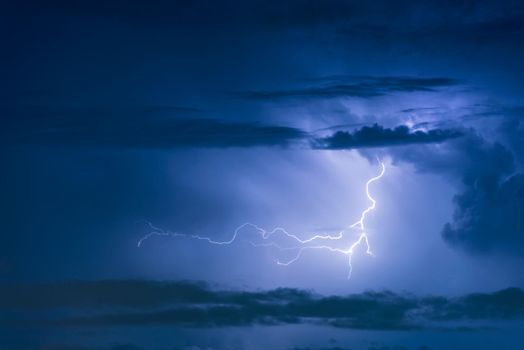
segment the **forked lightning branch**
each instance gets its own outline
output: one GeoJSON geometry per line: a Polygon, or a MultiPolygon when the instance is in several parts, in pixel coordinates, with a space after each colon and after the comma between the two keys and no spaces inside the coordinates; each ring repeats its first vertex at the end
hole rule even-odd
{"type": "Polygon", "coordinates": [[[361,213],[359,220],[334,235],[313,235],[308,238],[301,238],[294,234],[289,233],[285,228],[278,227],[268,231],[254,224],[248,222],[241,225],[234,230],[232,237],[228,240],[222,241],[218,241],[206,236],[189,234],[167,231],[148,223],[151,231],[137,242],[137,246],[141,247],[146,240],[154,236],[163,236],[180,237],[203,241],[209,244],[216,245],[232,245],[241,238],[239,237],[255,232],[259,239],[257,242],[250,240],[251,245],[255,247],[264,247],[277,249],[280,252],[286,254],[287,258],[278,259],[276,263],[282,266],[288,266],[303,258],[305,250],[324,250],[333,253],[342,254],[347,257],[348,265],[348,280],[351,276],[352,270],[352,258],[355,250],[359,245],[364,245],[366,249],[366,253],[371,256],[373,255],[367,232],[365,223],[368,214],[376,208],[376,201],[372,196],[370,192],[370,185],[374,182],[382,178],[385,173],[385,164],[379,160],[380,170],[379,174],[366,181],[365,192],[370,205],[361,213]],[[331,244],[335,241],[341,241],[352,235],[355,236],[355,232],[358,237],[344,248],[333,247],[331,244]],[[282,244],[282,240],[290,241],[293,244],[282,244]]]}

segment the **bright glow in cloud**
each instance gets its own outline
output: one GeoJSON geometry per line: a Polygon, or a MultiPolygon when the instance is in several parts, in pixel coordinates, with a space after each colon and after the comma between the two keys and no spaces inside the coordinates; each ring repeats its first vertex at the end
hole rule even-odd
{"type": "Polygon", "coordinates": [[[239,239],[242,233],[247,233],[248,229],[254,230],[258,235],[262,242],[260,243],[249,241],[254,247],[273,247],[277,249],[281,252],[295,252],[294,256],[289,259],[282,259],[277,260],[277,264],[283,266],[288,266],[299,260],[302,256],[305,250],[325,250],[346,255],[348,260],[348,280],[351,276],[352,270],[352,258],[354,251],[359,245],[364,244],[366,248],[366,253],[371,256],[373,255],[366,230],[365,222],[367,214],[376,208],[376,200],[370,195],[370,185],[381,178],[385,173],[385,164],[378,159],[381,168],[380,173],[367,181],[365,187],[366,195],[371,204],[361,213],[360,219],[335,235],[320,235],[316,234],[306,239],[303,239],[296,235],[288,232],[283,227],[278,227],[268,231],[252,223],[247,222],[237,227],[229,240],[223,241],[218,241],[206,236],[194,235],[167,231],[148,223],[148,225],[152,230],[138,241],[137,246],[141,247],[144,241],[154,236],[186,237],[192,239],[204,241],[210,244],[217,245],[230,245],[239,239]],[[348,231],[357,229],[359,233],[358,239],[356,240],[346,248],[339,248],[324,244],[318,245],[317,242],[322,241],[326,242],[339,241],[343,239],[348,231]],[[278,243],[283,240],[292,242],[292,244],[278,243]]]}

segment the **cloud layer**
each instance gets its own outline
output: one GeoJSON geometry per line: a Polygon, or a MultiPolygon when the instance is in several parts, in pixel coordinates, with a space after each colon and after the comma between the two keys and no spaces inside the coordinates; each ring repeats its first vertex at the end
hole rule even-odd
{"type": "Polygon", "coordinates": [[[406,126],[402,125],[394,128],[386,128],[377,124],[370,126],[365,126],[352,132],[342,131],[337,131],[335,134],[316,140],[314,147],[325,149],[350,149],[363,148],[384,147],[413,144],[430,143],[439,143],[451,139],[458,138],[464,134],[459,130],[447,129],[437,129],[426,131],[417,130],[413,131],[406,126]]]}
{"type": "Polygon", "coordinates": [[[387,76],[378,77],[368,76],[354,77],[337,76],[317,79],[316,84],[295,89],[266,91],[251,91],[240,94],[240,96],[248,99],[261,100],[274,100],[288,98],[321,98],[319,99],[350,97],[369,98],[378,97],[403,92],[434,92],[444,88],[447,88],[459,85],[459,81],[455,79],[444,77],[409,77],[387,76]]]}
{"type": "Polygon", "coordinates": [[[312,323],[344,328],[386,330],[407,330],[434,327],[456,328],[458,322],[488,321],[524,319],[524,291],[516,288],[505,289],[494,293],[475,293],[456,298],[436,297],[418,297],[407,294],[399,294],[387,291],[362,293],[343,296],[321,296],[302,290],[285,288],[267,291],[219,291],[211,289],[206,284],[187,282],[164,282],[116,280],[87,282],[75,281],[34,285],[4,285],[0,287],[0,309],[7,311],[1,322],[9,324],[35,324],[60,327],[147,325],[167,324],[186,327],[214,327],[312,323]],[[58,310],[68,310],[65,317],[58,310]],[[44,314],[49,317],[43,319],[37,318],[44,314]]]}
{"type": "Polygon", "coordinates": [[[19,110],[11,110],[10,116],[0,119],[2,142],[6,144],[32,144],[71,145],[93,147],[146,148],[205,147],[217,148],[265,146],[284,146],[296,140],[304,138],[305,133],[297,128],[263,124],[254,122],[239,122],[181,116],[179,111],[159,114],[155,109],[141,110],[125,110],[105,111],[101,110],[85,111],[61,111],[23,108],[19,110]]]}

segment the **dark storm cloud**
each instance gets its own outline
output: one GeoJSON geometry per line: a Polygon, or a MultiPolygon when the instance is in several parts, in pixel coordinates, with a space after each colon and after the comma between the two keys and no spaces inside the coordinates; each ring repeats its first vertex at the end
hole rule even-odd
{"type": "Polygon", "coordinates": [[[266,100],[270,101],[285,98],[332,98],[349,97],[370,98],[388,95],[401,92],[434,92],[443,88],[447,88],[459,85],[460,82],[455,79],[443,77],[432,77],[428,78],[420,77],[397,77],[393,76],[375,77],[354,77],[336,76],[319,79],[318,85],[286,90],[264,91],[253,91],[241,93],[240,96],[247,99],[262,100],[266,100]]]}
{"type": "Polygon", "coordinates": [[[23,144],[131,148],[157,148],[162,149],[183,147],[190,148],[200,147],[213,148],[271,146],[290,146],[294,143],[309,140],[313,149],[342,149],[384,147],[417,143],[437,143],[462,136],[462,132],[457,129],[435,129],[427,131],[413,130],[403,125],[390,129],[377,124],[363,127],[353,132],[339,131],[326,137],[316,138],[309,133],[298,128],[264,124],[255,122],[238,122],[193,117],[200,112],[196,109],[180,107],[152,107],[135,110],[119,110],[113,111],[95,110],[87,112],[69,111],[56,111],[52,109],[24,108],[17,110],[9,110],[8,117],[0,118],[2,144],[23,144]]]}
{"type": "Polygon", "coordinates": [[[348,149],[395,146],[413,144],[434,143],[438,143],[459,137],[463,135],[462,131],[454,129],[435,129],[427,131],[416,130],[414,131],[403,125],[392,128],[386,128],[377,124],[370,126],[365,126],[353,132],[339,131],[330,136],[318,139],[314,143],[314,147],[322,149],[348,149]]]}
{"type": "Polygon", "coordinates": [[[280,289],[256,292],[242,291],[215,291],[205,285],[188,282],[110,281],[70,282],[33,285],[4,285],[0,287],[1,300],[0,309],[8,312],[1,322],[17,322],[18,317],[11,321],[8,315],[15,315],[20,311],[27,323],[27,314],[41,315],[44,309],[50,316],[53,310],[68,310],[68,316],[55,316],[35,322],[52,326],[106,326],[167,324],[194,327],[248,326],[258,324],[296,324],[313,322],[336,327],[362,329],[407,330],[428,327],[455,321],[524,319],[524,291],[514,288],[492,293],[476,293],[457,298],[433,297],[419,297],[388,292],[367,292],[359,294],[326,297],[295,289],[280,289]]]}
{"type": "Polygon", "coordinates": [[[515,123],[521,122],[513,119],[513,126],[502,132],[500,142],[488,141],[472,129],[465,132],[464,136],[451,141],[438,148],[427,146],[418,148],[391,150],[391,154],[397,159],[413,163],[420,171],[441,174],[458,184],[460,191],[453,197],[454,209],[452,220],[442,229],[442,236],[449,243],[475,253],[500,252],[521,255],[524,251],[524,176],[519,169],[517,160],[522,154],[522,148],[511,146],[511,139],[517,140],[516,135],[522,136],[522,130],[515,123]]]}
{"type": "MultiPolygon", "coordinates": [[[[177,27],[199,24],[195,22],[214,24],[220,23],[224,26],[243,24],[245,28],[299,28],[325,26],[330,26],[340,31],[344,29],[349,32],[380,37],[387,35],[428,37],[437,35],[441,37],[473,37],[486,40],[516,34],[522,34],[524,9],[520,1],[466,1],[458,3],[454,1],[424,1],[414,2],[406,0],[392,1],[381,0],[372,2],[336,0],[329,0],[318,2],[306,2],[298,0],[287,1],[283,3],[254,0],[242,2],[234,1],[221,1],[219,4],[213,1],[185,2],[175,2],[164,0],[151,1],[147,7],[142,0],[126,1],[126,7],[116,0],[106,1],[102,4],[90,1],[67,1],[57,0],[42,2],[32,0],[24,1],[26,11],[45,13],[51,11],[68,15],[101,16],[128,20],[136,23],[177,27]],[[229,21],[222,21],[226,15],[229,21]]],[[[16,7],[14,2],[10,7],[16,7]]]]}
{"type": "Polygon", "coordinates": [[[30,285],[16,286],[0,286],[4,299],[0,301],[0,308],[10,308],[43,309],[60,307],[77,308],[126,307],[139,308],[152,308],[174,302],[181,303],[207,303],[216,302],[224,298],[223,294],[209,291],[206,284],[182,282],[174,282],[168,283],[156,282],[106,280],[89,282],[75,281],[37,285],[35,290],[30,285]]]}
{"type": "Polygon", "coordinates": [[[469,184],[466,190],[454,197],[455,210],[453,214],[453,220],[446,224],[442,232],[444,238],[453,245],[461,246],[472,251],[480,252],[499,251],[516,253],[520,255],[524,250],[524,205],[524,174],[516,174],[506,179],[484,177],[479,179],[473,184],[469,184]]]}
{"type": "MultiPolygon", "coordinates": [[[[254,122],[237,122],[180,116],[165,115],[165,109],[150,107],[144,114],[136,111],[112,111],[68,112],[34,108],[9,109],[7,115],[0,118],[2,144],[33,144],[74,145],[98,147],[166,148],[179,147],[240,147],[284,145],[304,137],[304,133],[296,128],[262,124],[254,122]],[[159,110],[162,114],[158,115],[159,110]]],[[[194,112],[190,109],[171,108],[167,112],[194,112]]]]}
{"type": "Polygon", "coordinates": [[[475,293],[463,296],[455,299],[438,298],[427,298],[424,302],[431,311],[426,315],[430,318],[436,320],[452,320],[469,319],[473,320],[478,319],[518,319],[524,317],[524,291],[517,288],[510,288],[492,293],[475,293]]]}

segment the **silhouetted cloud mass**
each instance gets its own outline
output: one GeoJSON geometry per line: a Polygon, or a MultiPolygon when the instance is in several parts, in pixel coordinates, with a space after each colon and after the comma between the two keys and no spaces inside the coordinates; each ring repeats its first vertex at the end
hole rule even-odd
{"type": "MultiPolygon", "coordinates": [[[[451,326],[451,322],[463,321],[524,319],[524,290],[511,288],[492,293],[469,294],[458,298],[440,297],[418,297],[407,294],[399,294],[387,291],[362,293],[343,296],[320,296],[304,290],[284,288],[267,291],[223,291],[212,290],[206,284],[189,282],[165,282],[113,280],[87,282],[75,281],[34,285],[5,285],[0,287],[0,309],[10,312],[5,315],[22,313],[26,321],[41,323],[51,326],[102,326],[170,324],[179,326],[198,327],[248,326],[258,324],[297,324],[315,322],[335,327],[363,329],[406,330],[437,326],[451,326]],[[28,321],[27,314],[41,315],[44,309],[49,316],[51,310],[69,310],[68,316],[56,316],[40,320],[36,315],[28,321]]],[[[11,320],[4,315],[1,322],[15,322],[18,318],[11,320]]]]}
{"type": "Polygon", "coordinates": [[[29,144],[95,147],[136,148],[213,148],[271,146],[291,147],[302,141],[309,140],[312,147],[319,149],[342,149],[384,147],[417,143],[437,143],[462,136],[462,131],[455,129],[435,129],[427,131],[413,130],[403,125],[392,128],[386,128],[380,125],[365,126],[353,132],[339,131],[331,135],[320,138],[316,138],[306,131],[295,127],[269,125],[257,122],[228,121],[215,119],[188,117],[188,113],[193,114],[199,110],[184,108],[168,108],[148,107],[147,109],[106,111],[102,110],[84,111],[60,111],[45,109],[23,109],[15,111],[11,110],[12,116],[0,119],[2,144],[29,144]]]}
{"type": "Polygon", "coordinates": [[[403,125],[392,128],[386,128],[377,124],[370,126],[365,126],[352,132],[344,131],[338,131],[332,135],[315,140],[314,147],[324,149],[349,149],[379,147],[384,147],[413,144],[414,143],[439,143],[451,139],[457,138],[463,135],[462,131],[455,129],[435,129],[427,131],[417,130],[413,131],[408,127],[403,125]]]}
{"type": "MultiPolygon", "coordinates": [[[[397,160],[410,162],[421,171],[440,174],[450,179],[458,185],[460,191],[453,197],[454,211],[451,220],[443,227],[442,234],[445,240],[452,245],[476,253],[494,253],[501,252],[520,255],[524,250],[524,175],[519,171],[518,160],[523,151],[517,147],[508,148],[509,143],[492,142],[486,139],[473,130],[467,130],[462,137],[451,140],[438,149],[430,146],[405,149],[389,150],[397,160]]],[[[505,131],[504,140],[517,140],[516,135],[521,135],[521,129],[515,126],[505,131]]]]}

